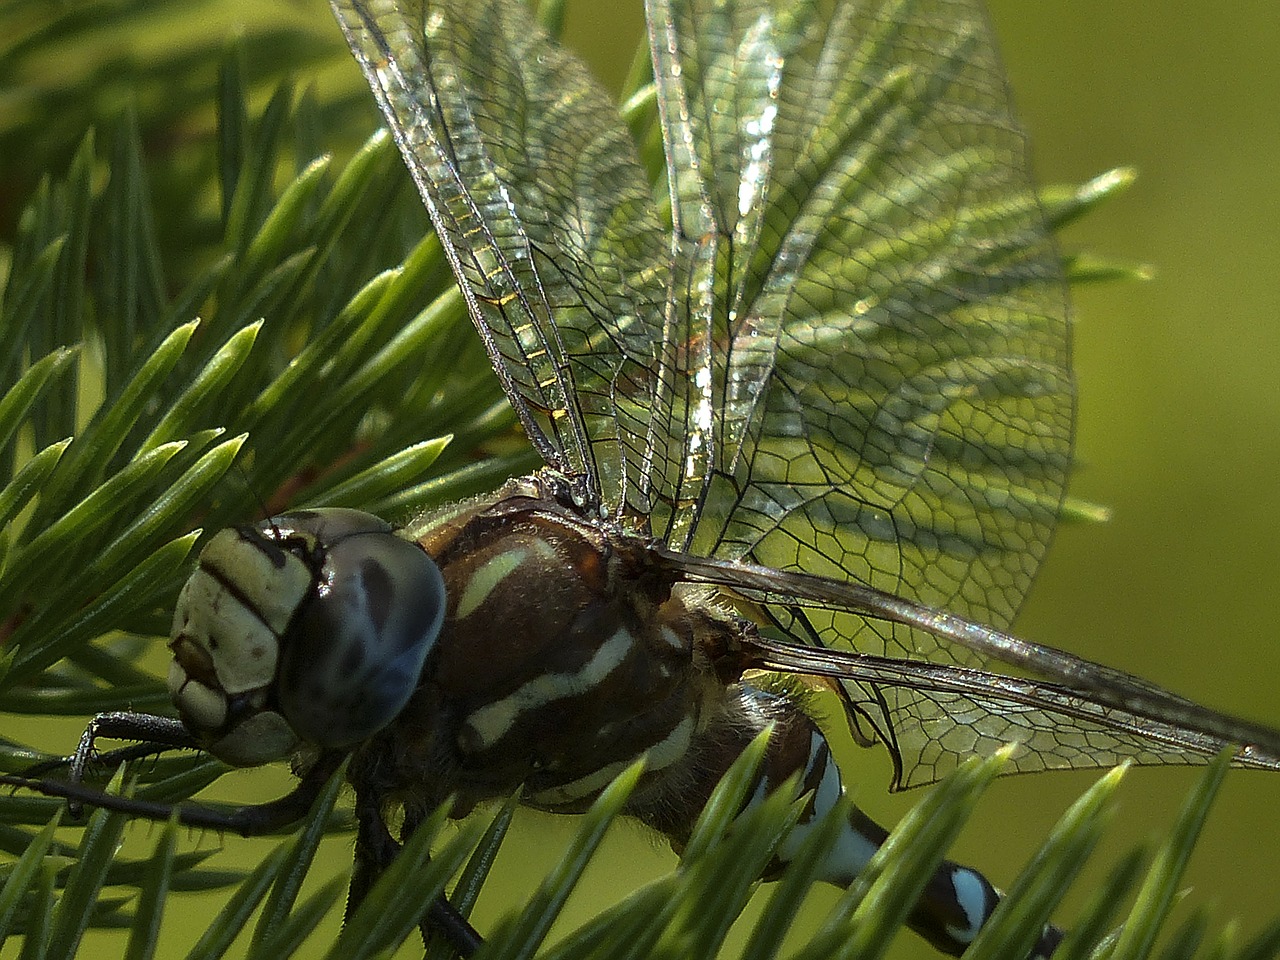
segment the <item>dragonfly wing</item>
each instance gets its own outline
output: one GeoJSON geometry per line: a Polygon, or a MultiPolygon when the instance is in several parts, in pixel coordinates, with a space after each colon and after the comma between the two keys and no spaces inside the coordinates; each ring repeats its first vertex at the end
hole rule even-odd
{"type": "Polygon", "coordinates": [[[624,498],[624,447],[635,451],[649,427],[633,418],[653,405],[652,373],[670,270],[668,249],[650,185],[614,104],[597,88],[580,62],[550,43],[522,4],[503,0],[402,3],[391,0],[334,0],[334,10],[411,170],[500,379],[534,444],[552,467],[587,477],[595,497],[619,510],[624,498]]]}
{"type": "Polygon", "coordinates": [[[1111,766],[1127,760],[1142,765],[1206,763],[1221,751],[1231,747],[1236,766],[1280,771],[1280,732],[1210,710],[1128,674],[1050,650],[1053,658],[1074,667],[1079,687],[934,663],[854,654],[762,640],[749,650],[760,666],[823,676],[838,682],[852,730],[861,742],[884,742],[895,762],[895,787],[906,788],[934,782],[968,756],[990,754],[1007,743],[1015,746],[1009,760],[1010,773],[1111,766]]]}
{"type": "MultiPolygon", "coordinates": [[[[705,0],[650,0],[649,14],[675,221],[675,278],[688,290],[680,345],[689,393],[670,407],[682,412],[684,448],[668,457],[652,497],[663,511],[653,525],[673,549],[860,582],[1000,626],[1010,621],[1043,555],[1059,508],[1071,452],[1073,409],[1064,282],[1026,168],[1026,150],[981,8],[970,0],[835,0],[809,3],[705,0]]],[[[933,641],[904,628],[884,637],[865,630],[843,639],[860,649],[929,654],[933,641]]]]}
{"type": "Polygon", "coordinates": [[[862,744],[884,743],[895,761],[895,787],[917,786],[937,780],[968,755],[990,753],[1004,744],[1017,744],[1009,772],[1111,765],[1125,758],[1141,764],[1202,763],[1228,747],[1237,766],[1280,770],[1280,730],[1212,710],[1126,672],[1014,636],[861,584],[713,558],[702,558],[653,544],[649,549],[650,561],[674,580],[719,587],[746,604],[762,631],[744,630],[733,669],[782,670],[828,678],[841,694],[855,735],[862,744]],[[887,656],[848,649],[848,637],[859,636],[863,647],[895,647],[895,631],[907,629],[932,639],[956,661],[966,658],[1003,664],[1020,674],[1013,676],[911,656],[887,656]],[[864,642],[867,635],[879,637],[879,645],[864,642]]]}

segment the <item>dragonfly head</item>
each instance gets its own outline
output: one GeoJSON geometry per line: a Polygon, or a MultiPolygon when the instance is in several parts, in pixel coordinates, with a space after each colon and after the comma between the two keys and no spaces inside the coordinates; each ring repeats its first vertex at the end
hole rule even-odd
{"type": "Polygon", "coordinates": [[[177,601],[170,643],[174,658],[169,671],[169,690],[185,726],[220,760],[240,767],[284,758],[303,745],[342,749],[370,737],[400,713],[417,686],[424,662],[436,642],[445,611],[445,586],[438,567],[418,545],[396,536],[385,522],[369,514],[347,509],[318,509],[285,514],[251,526],[222,530],[209,541],[177,601]]]}

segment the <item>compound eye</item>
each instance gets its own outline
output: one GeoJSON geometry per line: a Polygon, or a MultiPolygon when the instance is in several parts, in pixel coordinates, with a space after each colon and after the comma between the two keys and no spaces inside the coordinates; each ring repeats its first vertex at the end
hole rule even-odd
{"type": "Polygon", "coordinates": [[[197,568],[178,597],[171,637],[170,691],[184,724],[215,756],[235,766],[255,765],[286,757],[306,741],[322,747],[345,747],[365,738],[391,721],[411,697],[444,615],[444,586],[438,568],[419,546],[396,537],[384,520],[348,508],[295,511],[252,526],[220,531],[203,550],[197,568]]]}
{"type": "Polygon", "coordinates": [[[257,528],[267,537],[280,541],[285,541],[294,536],[301,536],[322,545],[333,544],[354,534],[381,532],[390,534],[393,528],[382,519],[366,512],[349,508],[315,508],[297,510],[275,516],[258,524],[257,528]]]}
{"type": "Polygon", "coordinates": [[[300,738],[326,748],[344,748],[365,739],[384,727],[403,709],[419,683],[422,668],[440,630],[445,610],[445,586],[438,567],[419,546],[381,530],[350,534],[329,545],[314,593],[302,606],[282,642],[277,695],[280,711],[300,738]]]}

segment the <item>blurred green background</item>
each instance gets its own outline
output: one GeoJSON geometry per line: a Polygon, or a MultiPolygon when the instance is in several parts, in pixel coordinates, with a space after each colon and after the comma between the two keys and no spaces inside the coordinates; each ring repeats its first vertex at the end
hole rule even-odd
{"type": "MultiPolygon", "coordinates": [[[[995,1],[992,14],[1041,182],[1080,180],[1120,163],[1137,166],[1141,178],[1130,192],[1067,232],[1065,244],[1155,267],[1149,283],[1094,287],[1076,293],[1080,471],[1072,492],[1114,510],[1110,523],[1062,530],[1018,628],[1029,637],[1129,669],[1218,707],[1280,726],[1280,634],[1272,610],[1280,579],[1280,512],[1275,495],[1280,467],[1280,164],[1280,18],[1271,2],[1116,4],[1095,0],[995,1]]],[[[1280,777],[1233,772],[1224,788],[1188,878],[1193,904],[1215,904],[1217,920],[1238,916],[1249,933],[1280,910],[1280,777]]],[[[1005,780],[993,790],[954,854],[1007,884],[1064,808],[1093,777],[1058,775],[1005,780]]],[[[639,0],[569,3],[568,38],[615,87],[641,34],[639,0]]],[[[570,915],[582,919],[672,863],[671,855],[637,829],[622,830],[592,871],[570,915]]],[[[1195,774],[1178,770],[1146,770],[1131,774],[1110,839],[1117,852],[1167,826],[1195,774]]],[[[497,872],[505,885],[490,902],[519,897],[554,857],[571,826],[530,814],[522,817],[497,872]]],[[[317,35],[337,43],[338,32],[321,0],[298,0],[285,4],[211,4],[209,21],[174,24],[174,32],[252,30],[279,18],[315,24],[317,35]]],[[[848,771],[859,801],[880,819],[893,821],[915,798],[885,796],[886,764],[870,757],[848,771]]],[[[355,65],[334,60],[324,84],[355,84],[355,65]]],[[[238,857],[255,857],[253,844],[209,837],[238,857]]],[[[166,936],[178,956],[191,931],[172,922],[166,936]]],[[[350,858],[349,840],[331,843],[334,871],[350,858]]],[[[897,956],[931,956],[923,944],[903,938],[897,956]]],[[[191,87],[213,91],[211,76],[192,78],[191,87]]],[[[210,910],[193,908],[202,929],[210,910]]]]}

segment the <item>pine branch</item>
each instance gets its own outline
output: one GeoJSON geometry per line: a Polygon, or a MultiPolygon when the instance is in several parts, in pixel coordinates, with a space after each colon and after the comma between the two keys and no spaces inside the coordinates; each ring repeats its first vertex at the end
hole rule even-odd
{"type": "MultiPolygon", "coordinates": [[[[536,465],[473,333],[421,206],[384,132],[347,144],[337,131],[374,128],[374,109],[356,80],[333,96],[295,95],[283,79],[344,55],[334,26],[256,28],[228,49],[204,39],[145,61],[119,55],[112,31],[160,42],[171,25],[148,0],[76,4],[30,2],[0,6],[1,77],[22,92],[21,107],[0,116],[0,278],[0,522],[0,636],[5,644],[0,706],[48,751],[68,748],[39,728],[51,719],[127,709],[169,709],[159,659],[174,598],[204,537],[225,525],[293,505],[353,505],[403,520],[424,507],[478,493],[536,465]],[[57,69],[75,46],[77,70],[57,69]]],[[[124,817],[102,811],[69,825],[62,801],[15,792],[0,795],[0,844],[6,855],[0,899],[0,935],[26,935],[25,955],[72,956],[88,929],[128,928],[130,958],[151,956],[171,897],[214,891],[222,910],[191,939],[194,957],[222,956],[250,924],[249,957],[281,957],[322,953],[306,936],[344,900],[343,875],[301,892],[321,837],[350,826],[335,779],[309,819],[285,840],[262,839],[260,865],[249,874],[214,866],[212,850],[186,851],[182,832],[167,824],[144,859],[117,850],[124,817]]],[[[494,956],[714,956],[798,809],[785,790],[733,826],[707,816],[680,869],[639,890],[551,948],[540,946],[636,777],[624,774],[583,819],[565,861],[492,934],[494,956]]],[[[823,850],[821,828],[776,886],[752,935],[749,957],[773,956],[786,936],[803,957],[884,950],[923,881],[977,801],[991,765],[963,770],[901,824],[889,849],[818,931],[792,931],[796,908],[812,885],[823,850]]],[[[412,938],[424,905],[461,872],[454,900],[474,902],[510,819],[510,806],[440,841],[440,817],[420,830],[329,951],[334,957],[374,956],[412,938]]],[[[1044,922],[1092,847],[1118,777],[1109,775],[1073,807],[972,955],[1000,956],[1044,922]]],[[[1216,772],[1202,789],[1140,897],[1118,952],[1142,956],[1160,923],[1216,772]]],[[[108,787],[167,804],[196,794],[226,771],[217,761],[172,756],[134,765],[108,787]]],[[[1063,957],[1087,956],[1116,921],[1115,907],[1138,874],[1128,858],[1078,922],[1063,957]]],[[[1047,190],[1042,199],[1055,226],[1086,213],[1129,182],[1123,171],[1078,187],[1047,190]]],[[[654,100],[638,77],[622,98],[638,144],[653,144],[654,100]]],[[[1131,277],[1134,267],[1071,257],[1067,272],[1078,282],[1131,277]]],[[[49,756],[9,739],[0,743],[0,769],[13,774],[49,756]]],[[[1236,952],[1242,959],[1276,955],[1280,924],[1236,952]]],[[[750,755],[719,786],[725,804],[750,784],[750,755]]],[[[169,2],[164,17],[182,17],[208,4],[169,2]]],[[[1088,504],[1068,512],[1096,517],[1088,504]]]]}

